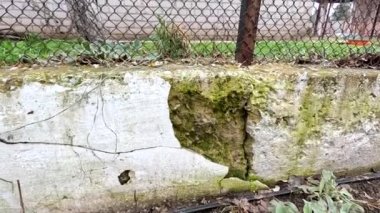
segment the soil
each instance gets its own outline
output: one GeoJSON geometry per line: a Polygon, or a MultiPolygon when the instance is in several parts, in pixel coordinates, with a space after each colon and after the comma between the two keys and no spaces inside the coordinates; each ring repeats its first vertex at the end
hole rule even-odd
{"type": "Polygon", "coordinates": [[[355,55],[349,56],[349,57],[337,60],[328,61],[324,59],[321,56],[317,55],[307,58],[299,58],[294,62],[297,64],[305,65],[306,64],[325,64],[329,67],[348,68],[353,68],[374,69],[380,69],[380,54],[366,53],[367,54],[355,55]]]}
{"type": "MultiPolygon", "coordinates": [[[[365,210],[367,212],[380,213],[380,179],[376,180],[341,185],[341,187],[346,188],[354,197],[358,201],[357,203],[361,205],[365,210]]],[[[280,200],[285,201],[290,201],[296,204],[300,210],[303,205],[303,199],[307,198],[301,195],[293,194],[289,194],[291,195],[276,197],[280,200]]]]}
{"type": "MultiPolygon", "coordinates": [[[[248,197],[252,197],[253,193],[240,193],[238,194],[231,194],[220,197],[204,198],[200,200],[196,200],[180,202],[178,201],[174,203],[170,202],[147,208],[145,207],[138,207],[133,209],[118,211],[116,212],[135,212],[158,213],[185,212],[214,213],[225,213],[229,212],[240,213],[264,213],[269,212],[268,208],[270,200],[277,199],[283,201],[292,201],[298,208],[302,210],[303,203],[303,199],[307,199],[306,195],[295,193],[263,199],[258,201],[249,202],[245,199],[248,197]],[[216,203],[225,204],[220,207],[215,208],[202,211],[191,211],[191,209],[207,204],[211,204],[216,203]]],[[[354,197],[357,203],[361,205],[365,210],[365,212],[372,213],[380,213],[380,179],[375,179],[377,180],[366,181],[340,185],[340,187],[346,188],[354,197]]]]}
{"type": "Polygon", "coordinates": [[[365,54],[356,56],[352,56],[348,58],[339,60],[334,63],[339,67],[343,67],[360,68],[375,69],[379,69],[380,67],[380,54],[374,54],[369,53],[365,54]]]}

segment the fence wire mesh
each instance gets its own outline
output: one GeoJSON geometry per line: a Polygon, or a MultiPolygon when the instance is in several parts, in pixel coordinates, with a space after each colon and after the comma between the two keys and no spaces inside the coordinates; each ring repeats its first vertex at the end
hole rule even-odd
{"type": "Polygon", "coordinates": [[[351,66],[368,62],[370,67],[379,62],[380,48],[380,0],[203,0],[72,0],[1,0],[0,5],[0,64],[27,63],[67,63],[142,62],[166,59],[195,58],[233,58],[236,52],[236,58],[239,62],[250,61],[253,57],[258,61],[297,61],[301,63],[340,60],[351,56],[351,61],[340,61],[341,64],[352,63],[351,66]]]}

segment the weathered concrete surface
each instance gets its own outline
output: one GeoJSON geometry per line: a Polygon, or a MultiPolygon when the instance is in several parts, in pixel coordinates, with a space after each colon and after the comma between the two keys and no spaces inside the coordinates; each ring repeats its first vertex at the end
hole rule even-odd
{"type": "Polygon", "coordinates": [[[59,85],[30,82],[12,91],[0,93],[0,137],[2,141],[0,145],[1,154],[0,159],[0,211],[8,210],[12,212],[19,208],[18,194],[16,180],[20,179],[26,209],[38,211],[64,210],[83,211],[98,210],[104,207],[115,207],[135,198],[145,200],[169,197],[177,195],[186,196],[186,187],[192,189],[194,194],[219,193],[218,182],[227,174],[228,168],[205,159],[202,155],[181,148],[180,144],[175,137],[169,117],[169,111],[167,101],[170,87],[169,83],[158,77],[143,77],[133,74],[126,74],[125,81],[88,79],[76,87],[64,87],[59,85]],[[119,176],[126,170],[129,177],[123,178],[127,183],[121,182],[119,176]]]}
{"type": "Polygon", "coordinates": [[[286,178],[290,175],[306,175],[313,174],[324,169],[329,169],[342,174],[362,171],[371,168],[380,168],[380,143],[379,114],[380,110],[379,93],[379,77],[377,72],[344,70],[336,71],[332,70],[315,72],[305,70],[296,74],[278,80],[273,90],[268,96],[266,110],[260,110],[261,118],[258,122],[248,118],[247,131],[255,139],[253,151],[252,169],[253,173],[265,178],[276,180],[286,178]]]}
{"type": "Polygon", "coordinates": [[[322,169],[330,169],[342,174],[358,172],[380,167],[380,78],[376,71],[356,70],[337,70],[314,67],[293,67],[281,65],[256,66],[245,69],[233,67],[189,67],[174,65],[154,69],[140,68],[116,68],[107,70],[86,68],[60,68],[55,70],[11,71],[0,71],[0,147],[2,151],[0,167],[0,208],[17,209],[19,204],[15,181],[20,179],[27,209],[40,211],[85,210],[128,204],[137,196],[139,201],[148,200],[158,201],[163,198],[182,198],[223,192],[236,189],[251,190],[264,187],[258,180],[269,183],[296,175],[308,175],[317,173],[322,169]],[[245,182],[236,178],[252,181],[245,182]]]}
{"type": "Polygon", "coordinates": [[[173,77],[171,94],[169,98],[172,120],[177,136],[183,145],[203,154],[214,161],[229,166],[231,176],[254,180],[258,179],[268,183],[287,178],[293,175],[311,175],[327,168],[341,174],[365,171],[371,168],[380,168],[380,139],[379,119],[380,105],[379,98],[380,78],[376,71],[360,70],[338,70],[313,67],[292,67],[279,65],[253,66],[245,70],[221,69],[209,72],[193,70],[189,73],[173,77]],[[245,126],[245,131],[240,130],[245,126]]]}

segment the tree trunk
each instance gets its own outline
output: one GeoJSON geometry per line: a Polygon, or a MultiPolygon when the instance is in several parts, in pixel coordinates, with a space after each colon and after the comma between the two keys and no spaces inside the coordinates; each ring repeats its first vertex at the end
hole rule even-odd
{"type": "Polygon", "coordinates": [[[101,22],[98,17],[95,9],[98,5],[92,5],[92,3],[87,0],[65,0],[71,17],[72,23],[77,32],[84,38],[88,41],[93,42],[101,40],[104,40],[104,36],[101,24],[101,22]]]}

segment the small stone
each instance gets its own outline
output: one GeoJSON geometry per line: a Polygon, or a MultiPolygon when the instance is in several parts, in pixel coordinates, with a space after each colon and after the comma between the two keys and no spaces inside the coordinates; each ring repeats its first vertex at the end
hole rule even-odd
{"type": "Polygon", "coordinates": [[[273,192],[277,192],[280,191],[280,188],[277,184],[272,190],[273,192]]]}
{"type": "Polygon", "coordinates": [[[163,61],[155,61],[151,63],[150,62],[149,67],[159,67],[165,64],[164,63],[163,61]]]}
{"type": "Polygon", "coordinates": [[[13,71],[14,71],[18,69],[18,67],[14,66],[16,67],[12,67],[8,70],[13,71]]]}

